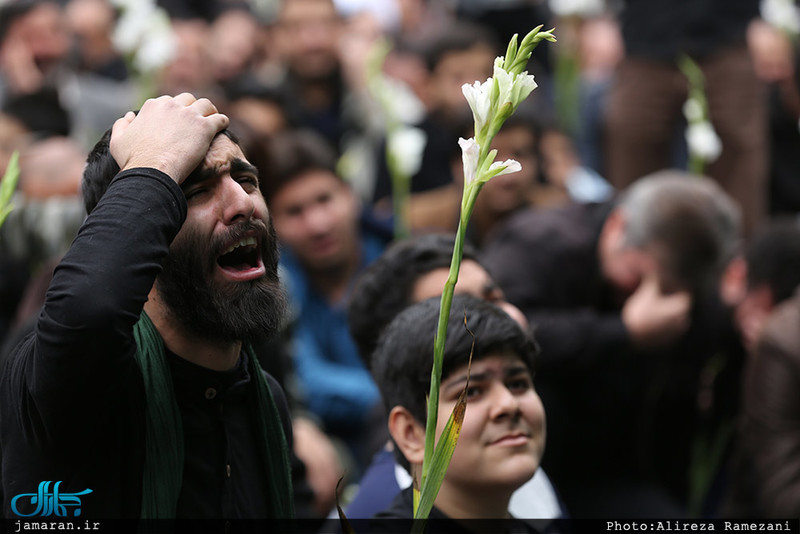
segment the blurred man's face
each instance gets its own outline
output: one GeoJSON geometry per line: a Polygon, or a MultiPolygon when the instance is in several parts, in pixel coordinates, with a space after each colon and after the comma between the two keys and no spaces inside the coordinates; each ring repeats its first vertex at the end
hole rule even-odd
{"type": "Polygon", "coordinates": [[[528,128],[523,126],[517,126],[501,130],[495,138],[491,147],[498,150],[496,161],[503,161],[510,159],[518,161],[522,166],[522,171],[494,177],[484,186],[476,202],[475,210],[483,212],[494,217],[506,215],[529,203],[531,190],[535,183],[538,170],[534,133],[528,128]]]}
{"type": "Polygon", "coordinates": [[[331,75],[339,65],[338,53],[339,37],[341,22],[332,0],[286,0],[283,4],[275,30],[275,44],[280,55],[291,72],[302,79],[322,79],[331,75]]]}
{"type": "Polygon", "coordinates": [[[489,46],[478,44],[472,48],[461,51],[452,51],[444,55],[434,69],[430,77],[432,100],[433,107],[441,111],[446,115],[456,117],[461,112],[469,108],[461,89],[462,85],[466,83],[472,84],[476,81],[483,82],[492,75],[492,71],[495,53],[489,46]]]}
{"type": "Polygon", "coordinates": [[[358,226],[359,208],[353,191],[332,172],[325,170],[311,170],[290,181],[279,189],[270,202],[270,210],[279,240],[290,249],[307,269],[314,271],[324,271],[338,268],[350,262],[358,252],[359,233],[358,226]]]}

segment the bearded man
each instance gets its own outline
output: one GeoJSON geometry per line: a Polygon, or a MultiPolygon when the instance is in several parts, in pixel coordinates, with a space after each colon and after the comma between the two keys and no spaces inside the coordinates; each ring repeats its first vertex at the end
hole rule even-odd
{"type": "Polygon", "coordinates": [[[130,112],[116,122],[90,153],[84,175],[84,195],[88,216],[71,247],[56,270],[34,332],[18,345],[4,367],[0,396],[3,509],[6,518],[38,518],[49,515],[86,518],[183,518],[220,519],[292,517],[293,511],[290,465],[292,438],[285,396],[273,378],[263,372],[249,349],[248,340],[276,331],[281,322],[285,299],[278,282],[276,242],[269,214],[260,189],[257,169],[248,162],[234,137],[226,129],[229,121],[209,100],[185,94],[148,100],[137,114],[130,112]]]}

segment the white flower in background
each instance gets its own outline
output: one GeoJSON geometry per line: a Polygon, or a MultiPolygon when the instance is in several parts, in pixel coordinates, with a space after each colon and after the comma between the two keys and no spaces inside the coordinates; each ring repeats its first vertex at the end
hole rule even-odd
{"type": "Polygon", "coordinates": [[[603,0],[549,0],[548,4],[551,10],[556,16],[563,17],[574,15],[587,16],[585,17],[597,16],[603,13],[605,9],[605,4],[603,0]]]}
{"type": "Polygon", "coordinates": [[[760,4],[760,12],[761,16],[766,22],[775,27],[794,35],[800,34],[800,14],[793,0],[762,0],[760,4]]]}
{"type": "Polygon", "coordinates": [[[464,186],[465,188],[476,181],[477,177],[477,171],[480,152],[480,148],[474,138],[465,139],[463,138],[459,138],[458,143],[462,150],[462,160],[464,172],[464,186]]]}
{"type": "Polygon", "coordinates": [[[722,150],[722,143],[710,122],[705,120],[689,124],[686,131],[686,140],[690,152],[709,162],[714,161],[720,154],[722,150]]]}
{"type": "Polygon", "coordinates": [[[689,123],[697,122],[704,120],[704,112],[702,104],[698,100],[694,98],[688,98],[684,104],[683,109],[683,113],[689,123]]]}
{"type": "Polygon", "coordinates": [[[423,153],[427,138],[425,132],[418,128],[412,127],[401,127],[389,133],[387,141],[389,152],[393,155],[395,163],[397,164],[401,173],[408,177],[414,176],[419,170],[421,166],[423,153]]]}
{"type": "Polygon", "coordinates": [[[167,64],[173,57],[176,47],[176,42],[169,17],[164,10],[156,6],[155,1],[141,0],[115,0],[114,5],[122,11],[114,31],[112,38],[117,49],[133,58],[133,65],[139,72],[149,72],[157,69],[167,64]]]}
{"type": "Polygon", "coordinates": [[[405,124],[416,124],[422,121],[426,114],[426,109],[424,105],[407,84],[395,78],[384,76],[382,82],[382,90],[385,91],[384,99],[386,103],[391,109],[386,110],[388,115],[396,118],[401,122],[405,124]]]}

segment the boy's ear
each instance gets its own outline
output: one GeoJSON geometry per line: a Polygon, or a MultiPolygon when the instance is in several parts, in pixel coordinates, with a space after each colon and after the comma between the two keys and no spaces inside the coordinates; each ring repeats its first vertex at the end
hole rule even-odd
{"type": "Polygon", "coordinates": [[[399,406],[395,406],[390,412],[388,419],[388,429],[394,441],[398,447],[410,464],[422,464],[424,456],[425,438],[425,429],[412,415],[405,407],[399,406]]]}

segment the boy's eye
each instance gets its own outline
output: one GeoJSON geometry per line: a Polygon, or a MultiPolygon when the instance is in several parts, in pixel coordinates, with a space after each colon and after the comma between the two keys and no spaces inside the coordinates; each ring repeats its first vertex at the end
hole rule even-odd
{"type": "Polygon", "coordinates": [[[479,385],[471,385],[467,388],[466,393],[466,395],[467,399],[474,398],[478,397],[482,392],[483,390],[481,386],[479,385]]]}
{"type": "Polygon", "coordinates": [[[514,379],[508,382],[507,386],[510,391],[518,392],[522,392],[526,391],[532,387],[532,384],[529,378],[524,378],[514,379]]]}

